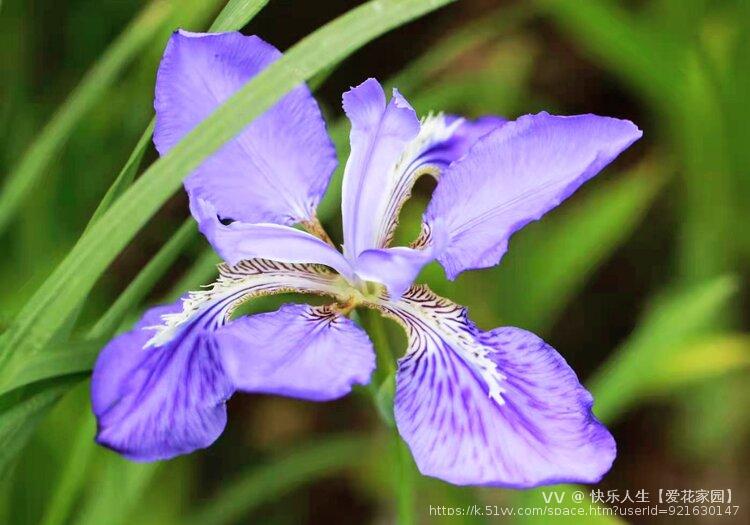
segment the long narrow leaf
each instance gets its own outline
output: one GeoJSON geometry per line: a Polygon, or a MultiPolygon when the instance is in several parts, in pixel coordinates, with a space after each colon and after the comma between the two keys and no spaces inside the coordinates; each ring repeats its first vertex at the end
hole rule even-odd
{"type": "Polygon", "coordinates": [[[697,338],[705,337],[711,330],[715,312],[724,308],[737,287],[736,281],[728,277],[722,277],[672,293],[660,299],[646,314],[634,333],[613,355],[590,380],[589,386],[596,401],[595,412],[599,418],[606,422],[612,421],[635,403],[657,383],[661,369],[673,359],[678,352],[697,338]]]}
{"type": "Polygon", "coordinates": [[[65,465],[56,484],[54,494],[45,510],[44,517],[40,525],[63,525],[66,521],[70,512],[78,496],[80,488],[86,480],[87,468],[96,444],[92,438],[96,427],[93,415],[85,405],[80,423],[73,442],[73,447],[66,460],[65,465]]]}
{"type": "Polygon", "coordinates": [[[33,143],[6,180],[0,193],[0,232],[4,229],[22,201],[52,162],[55,156],[70,135],[72,129],[92,106],[97,102],[112,84],[123,69],[152,38],[171,14],[176,4],[158,0],[149,4],[123,32],[90,71],[86,75],[71,95],[55,114],[33,143]]]}
{"type": "Polygon", "coordinates": [[[72,522],[77,525],[115,525],[128,524],[130,515],[141,499],[159,470],[165,467],[165,463],[161,462],[149,463],[140,463],[130,462],[114,454],[108,454],[104,462],[104,467],[101,477],[96,480],[96,490],[91,492],[72,522]]]}
{"type": "Polygon", "coordinates": [[[372,39],[389,30],[450,2],[452,0],[374,0],[356,8],[308,36],[246,85],[189,134],[169,153],[153,164],[105,214],[77,244],[71,252],[24,307],[16,322],[5,335],[2,357],[5,362],[12,355],[21,355],[43,348],[87,294],[100,275],[135,234],[179,186],[183,178],[206,158],[294,87],[330,65],[339,61],[372,39]]]}
{"type": "Polygon", "coordinates": [[[618,2],[611,0],[589,0],[582,2],[563,0],[534,0],[541,11],[550,15],[579,43],[589,52],[601,60],[635,89],[657,105],[671,105],[674,100],[675,80],[681,76],[679,56],[680,42],[672,42],[654,27],[651,20],[644,20],[618,2]]]}
{"type": "Polygon", "coordinates": [[[290,452],[265,466],[255,467],[231,482],[220,492],[212,497],[206,505],[190,513],[190,517],[183,522],[189,525],[222,525],[235,523],[263,503],[274,500],[301,485],[315,480],[336,471],[359,463],[366,455],[368,440],[357,436],[337,436],[327,438],[290,452]]]}
{"type": "Polygon", "coordinates": [[[133,151],[118,175],[110,186],[94,212],[85,231],[100,218],[117,198],[131,185],[136,175],[146,151],[149,146],[155,123],[153,119],[139,139],[133,151]]]}
{"type": "Polygon", "coordinates": [[[163,274],[169,268],[189,242],[196,238],[197,228],[194,220],[190,216],[183,223],[178,230],[138,274],[135,278],[119,296],[87,334],[87,338],[102,338],[111,335],[128,312],[136,305],[141,302],[163,274]]]}
{"type": "MultiPolygon", "coordinates": [[[[91,345],[88,351],[74,352],[65,355],[55,354],[39,358],[42,362],[34,366],[25,368],[30,374],[10,374],[9,385],[15,382],[19,386],[37,381],[37,383],[24,388],[19,388],[0,397],[0,442],[3,446],[3,451],[0,455],[0,472],[4,473],[9,469],[16,454],[20,451],[41,417],[65,392],[79,381],[77,373],[90,370],[102,343],[95,340],[85,343],[91,345]],[[40,380],[60,375],[64,376],[57,379],[45,381],[40,380]]],[[[115,198],[134,176],[141,159],[148,145],[153,127],[153,121],[142,136],[118,178],[105,196],[105,204],[96,211],[89,225],[93,224],[98,216],[108,208],[108,197],[115,198]]],[[[220,15],[227,12],[220,24],[212,24],[212,29],[240,29],[266,2],[248,2],[231,0],[220,15]]],[[[81,304],[71,305],[67,320],[74,316],[81,304]]],[[[7,351],[0,355],[0,360],[6,357],[7,351]]],[[[34,364],[34,360],[27,360],[26,363],[34,364]]]]}
{"type": "Polygon", "coordinates": [[[10,470],[17,455],[32,433],[41,417],[70,387],[78,382],[78,378],[72,376],[68,378],[60,378],[47,383],[41,383],[30,389],[25,389],[21,397],[14,392],[0,396],[0,478],[5,478],[10,470]]]}
{"type": "MultiPolygon", "coordinates": [[[[90,371],[102,346],[107,341],[102,338],[71,342],[64,342],[49,351],[35,354],[31,356],[18,367],[11,376],[4,376],[0,384],[0,397],[18,388],[41,381],[90,371]]],[[[2,421],[3,414],[0,412],[0,421],[2,421]]]]}
{"type": "Polygon", "coordinates": [[[217,17],[209,29],[210,32],[219,32],[239,30],[245,25],[267,4],[269,0],[230,0],[217,17]]]}

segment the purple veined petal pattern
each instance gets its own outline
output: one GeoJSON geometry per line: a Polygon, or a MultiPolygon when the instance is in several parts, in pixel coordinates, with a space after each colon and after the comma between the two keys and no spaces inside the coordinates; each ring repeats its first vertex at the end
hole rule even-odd
{"type": "MultiPolygon", "coordinates": [[[[306,86],[300,85],[254,121],[239,135],[210,157],[184,181],[191,199],[205,199],[214,205],[221,217],[251,223],[291,224],[311,219],[337,162],[334,148],[326,132],[325,124],[317,104],[306,86]]],[[[255,36],[245,36],[237,32],[212,34],[202,34],[178,31],[170,39],[158,70],[155,97],[156,123],[153,140],[160,154],[165,154],[182,138],[253,77],[282,55],[277,49],[255,36]]]]}
{"type": "Polygon", "coordinates": [[[351,153],[345,167],[342,190],[342,215],[344,234],[344,253],[351,261],[365,249],[378,248],[377,229],[379,219],[384,215],[389,196],[393,193],[394,182],[392,172],[408,145],[419,134],[420,124],[417,115],[405,99],[395,89],[390,102],[386,102],[386,96],[381,85],[372,77],[343,95],[343,108],[352,125],[350,136],[351,153]]]}
{"type": "Polygon", "coordinates": [[[589,115],[562,117],[541,113],[536,115],[528,115],[504,124],[480,139],[462,159],[452,164],[441,177],[425,214],[425,225],[434,234],[439,231],[447,240],[446,249],[437,257],[451,280],[466,269],[484,268],[497,264],[506,251],[510,236],[529,222],[536,220],[555,207],[608,164],[643,134],[631,121],[589,115]]]}
{"type": "Polygon", "coordinates": [[[396,91],[387,105],[384,90],[375,79],[368,80],[344,94],[344,108],[352,123],[351,144],[351,155],[345,172],[342,196],[342,210],[344,225],[344,247],[346,256],[353,259],[365,250],[389,247],[396,228],[401,208],[409,198],[415,181],[425,174],[438,178],[442,170],[459,158],[481,137],[507,121],[498,117],[484,117],[473,121],[440,114],[429,115],[420,122],[408,102],[396,91]]]}
{"type": "Polygon", "coordinates": [[[158,348],[150,348],[146,346],[153,333],[151,326],[158,323],[162,315],[180,310],[180,302],[174,304],[149,310],[133,330],[115,338],[104,348],[97,360],[92,377],[92,405],[98,423],[97,442],[120,453],[131,460],[150,461],[165,459],[208,446],[218,438],[226,423],[225,401],[232,395],[233,389],[222,368],[215,344],[207,327],[216,321],[225,305],[219,303],[201,313],[183,326],[168,343],[158,348]]]}
{"type": "Polygon", "coordinates": [[[322,264],[333,268],[350,280],[355,279],[352,267],[338,250],[313,235],[289,226],[273,224],[251,224],[238,221],[225,225],[219,219],[213,205],[201,199],[193,199],[190,204],[191,212],[199,225],[200,231],[204,234],[218,254],[230,265],[234,265],[244,260],[261,258],[286,263],[299,263],[322,264]]]}
{"type": "Polygon", "coordinates": [[[482,332],[468,320],[465,309],[437,296],[424,286],[414,286],[397,302],[383,303],[384,311],[406,327],[409,339],[409,352],[399,361],[395,403],[395,418],[400,433],[409,445],[421,472],[458,485],[482,485],[521,488],[564,482],[596,483],[610,468],[616,453],[615,443],[609,432],[592,414],[592,398],[560,355],[535,335],[520,329],[508,327],[482,332]]]}
{"type": "Polygon", "coordinates": [[[485,116],[474,119],[468,119],[455,115],[443,115],[439,114],[427,116],[424,120],[425,124],[434,119],[440,119],[439,125],[435,126],[432,139],[426,141],[427,147],[423,148],[416,160],[420,165],[428,165],[438,169],[441,174],[452,162],[462,159],[478,140],[508,122],[505,118],[494,116],[485,116]]]}
{"type": "Polygon", "coordinates": [[[286,304],[277,311],[237,319],[217,332],[216,337],[221,348],[224,367],[234,386],[241,391],[282,395],[316,401],[325,401],[339,398],[349,393],[354,384],[367,384],[375,367],[375,356],[372,344],[366,333],[349,319],[327,306],[313,306],[298,304],[286,304]]]}
{"type": "Polygon", "coordinates": [[[501,125],[506,121],[498,117],[484,117],[475,121],[441,114],[431,114],[422,119],[419,133],[409,142],[391,171],[389,179],[392,183],[382,215],[376,218],[376,235],[374,244],[376,248],[384,248],[390,246],[398,224],[400,211],[411,196],[411,192],[417,180],[422,176],[427,175],[439,180],[441,174],[452,162],[464,156],[471,146],[483,136],[501,125]]]}
{"type": "Polygon", "coordinates": [[[231,306],[225,313],[225,318],[229,316],[237,305],[253,297],[288,292],[295,292],[322,295],[347,300],[346,290],[348,286],[341,276],[315,264],[293,264],[261,259],[242,260],[236,265],[219,264],[219,278],[207,289],[191,293],[183,301],[181,311],[163,316],[163,322],[158,325],[148,345],[159,346],[172,339],[181,326],[217,302],[228,301],[231,306]]]}
{"type": "Polygon", "coordinates": [[[340,291],[340,276],[315,266],[284,264],[261,260],[250,260],[232,267],[220,265],[221,276],[211,289],[193,293],[176,304],[150,309],[133,330],[113,339],[101,353],[94,368],[92,383],[92,403],[98,426],[97,441],[133,460],[150,461],[169,458],[208,446],[219,436],[226,423],[225,401],[234,391],[231,381],[226,377],[214,333],[227,323],[232,309],[241,302],[253,296],[290,291],[335,295],[340,291]]]}

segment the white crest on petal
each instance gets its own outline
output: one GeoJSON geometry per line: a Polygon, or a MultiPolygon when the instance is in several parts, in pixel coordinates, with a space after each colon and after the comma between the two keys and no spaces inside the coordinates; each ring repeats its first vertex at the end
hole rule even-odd
{"type": "Polygon", "coordinates": [[[320,294],[338,297],[343,293],[346,285],[341,277],[323,267],[317,265],[280,263],[261,259],[241,261],[233,267],[223,263],[218,265],[219,279],[204,290],[190,292],[182,301],[182,308],[180,312],[164,315],[162,324],[152,327],[156,332],[146,346],[160,346],[171,340],[183,325],[210,308],[217,309],[213,320],[218,326],[228,321],[233,311],[244,302],[252,298],[271,294],[295,292],[320,294]]]}
{"type": "Polygon", "coordinates": [[[426,285],[414,285],[396,302],[381,300],[377,305],[384,313],[404,326],[407,331],[409,342],[407,353],[402,359],[409,359],[422,353],[437,354],[447,351],[455,352],[486,384],[488,396],[502,406],[505,402],[502,395],[505,391],[501,383],[506,379],[489,356],[493,352],[491,348],[480,343],[476,337],[478,330],[468,318],[465,308],[435,294],[426,285]]]}
{"type": "Polygon", "coordinates": [[[447,124],[444,114],[440,113],[430,113],[421,120],[421,125],[419,133],[407,146],[393,169],[394,173],[396,177],[410,168],[418,158],[434,145],[447,141],[464,122],[464,118],[457,118],[451,124],[447,124]]]}
{"type": "Polygon", "coordinates": [[[430,175],[437,179],[440,175],[438,167],[429,164],[420,164],[420,157],[432,147],[449,139],[465,120],[459,118],[448,124],[443,113],[429,114],[422,119],[419,132],[406,147],[398,160],[391,169],[389,180],[393,181],[392,190],[383,213],[378,231],[377,246],[381,248],[388,246],[392,240],[398,221],[398,216],[402,207],[411,195],[411,191],[416,180],[423,175],[430,175]]]}

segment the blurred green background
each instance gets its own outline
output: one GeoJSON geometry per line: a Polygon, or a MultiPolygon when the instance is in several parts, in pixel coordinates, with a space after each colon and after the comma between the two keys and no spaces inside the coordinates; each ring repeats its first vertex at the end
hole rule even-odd
{"type": "MultiPolygon", "coordinates": [[[[340,108],[340,93],[371,75],[399,88],[421,114],[437,109],[472,116],[495,113],[509,117],[542,110],[563,114],[594,113],[631,119],[644,130],[644,138],[560,208],[515,236],[501,265],[447,282],[437,264],[427,267],[421,276],[435,291],[469,307],[472,318],[484,329],[511,323],[540,333],[565,357],[596,397],[595,413],[610,426],[618,442],[619,456],[601,489],[732,489],[735,504],[749,503],[750,318],[747,281],[750,274],[750,2],[741,0],[527,1],[462,0],[388,33],[312,80],[343,160],[347,154],[348,127],[340,108]]],[[[31,362],[4,382],[0,399],[0,524],[86,524],[389,523],[487,523],[501,520],[548,523],[551,518],[430,517],[429,505],[542,505],[539,491],[459,488],[419,476],[395,443],[364,389],[336,403],[314,404],[273,397],[238,395],[229,402],[229,428],[212,448],[169,462],[138,466],[94,445],[86,369],[112,331],[127,328],[144,308],[212,280],[216,259],[187,218],[186,198],[180,194],[169,200],[104,273],[66,331],[49,345],[56,361],[31,362]]],[[[0,200],[0,322],[4,331],[79,238],[124,164],[131,176],[157,159],[149,144],[143,158],[129,157],[151,117],[155,69],[169,33],[178,27],[205,31],[225,4],[219,0],[7,0],[0,5],[0,174],[3,184],[0,200]]],[[[243,29],[284,49],[359,2],[271,0],[243,29]]],[[[423,180],[403,213],[398,235],[403,243],[413,239],[433,184],[423,180]]],[[[338,198],[339,171],[319,213],[328,230],[340,241],[338,198]]],[[[691,518],[694,522],[748,523],[746,510],[735,517],[691,518]]],[[[406,343],[395,324],[388,323],[385,334],[398,349],[406,343]]],[[[250,311],[269,310],[290,297],[252,302],[250,311]]],[[[617,517],[576,517],[570,523],[618,522],[617,517]]],[[[674,522],[675,518],[632,518],[632,522],[674,522]]]]}

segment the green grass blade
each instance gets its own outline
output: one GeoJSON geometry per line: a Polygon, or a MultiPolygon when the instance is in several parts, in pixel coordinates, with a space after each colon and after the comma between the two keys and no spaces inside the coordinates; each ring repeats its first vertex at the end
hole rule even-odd
{"type": "Polygon", "coordinates": [[[264,466],[254,467],[227,484],[220,492],[216,494],[202,507],[190,512],[184,521],[188,525],[230,525],[238,522],[259,506],[275,499],[304,484],[309,483],[336,471],[358,464],[366,455],[368,440],[357,436],[338,436],[327,438],[292,451],[264,466]]]}
{"type": "Polygon", "coordinates": [[[267,5],[269,0],[230,0],[222,10],[210,27],[209,32],[222,32],[239,30],[245,25],[262,9],[267,5]]]}
{"type": "Polygon", "coordinates": [[[397,450],[395,452],[396,458],[393,463],[395,463],[394,482],[396,494],[396,509],[397,523],[404,525],[412,525],[417,523],[416,514],[416,479],[419,474],[414,463],[409,447],[396,430],[392,429],[391,434],[393,438],[392,446],[397,450]]]}
{"type": "Polygon", "coordinates": [[[97,279],[136,233],[179,186],[183,178],[206,158],[294,87],[330,65],[339,61],[382,33],[447,4],[452,0],[375,0],[355,8],[303,39],[283,56],[247,84],[190,133],[171,151],[152,165],[113,205],[77,244],[65,259],[28,302],[3,339],[5,350],[2,354],[5,361],[12,355],[22,355],[43,348],[87,294],[97,279]]]}
{"type": "Polygon", "coordinates": [[[654,27],[651,19],[644,19],[623,7],[621,3],[610,0],[588,0],[584,2],[565,0],[535,0],[541,12],[549,15],[569,33],[570,37],[603,62],[626,82],[657,105],[671,105],[674,101],[675,82],[681,75],[680,64],[680,42],[671,41],[669,36],[654,27]]]}
{"type": "MultiPolygon", "coordinates": [[[[0,383],[0,397],[21,387],[45,380],[76,374],[85,373],[90,371],[102,346],[106,343],[106,339],[100,338],[80,341],[69,341],[60,344],[58,348],[32,355],[14,370],[13,374],[5,375],[0,383]]],[[[4,416],[0,412],[0,422],[4,416]]]]}
{"type": "Polygon", "coordinates": [[[137,275],[87,334],[87,338],[104,338],[110,336],[117,328],[127,313],[140,303],[161,277],[169,268],[188,244],[197,237],[197,229],[195,221],[190,216],[183,223],[178,230],[137,275]]]}
{"type": "Polygon", "coordinates": [[[72,449],[67,459],[52,497],[45,511],[41,525],[64,525],[77,498],[81,487],[87,480],[87,468],[96,444],[92,438],[96,430],[96,424],[92,413],[86,407],[82,415],[82,420],[77,430],[72,449]]]}
{"type": "Polygon", "coordinates": [[[127,313],[139,303],[163,274],[171,265],[187,244],[197,236],[197,230],[193,220],[189,217],[175,234],[156,254],[92,328],[88,331],[86,340],[61,343],[59,348],[30,355],[28,359],[16,363],[12,370],[0,377],[0,396],[18,388],[40,381],[68,375],[89,372],[92,368],[101,347],[115,331],[127,313]]]}
{"type": "Polygon", "coordinates": [[[397,73],[386,83],[387,87],[396,87],[405,93],[419,89],[426,80],[445,69],[447,64],[457,63],[463,55],[482,46],[526,22],[534,13],[531,3],[524,3],[513,5],[508,5],[489,13],[485,14],[455,30],[440,40],[423,54],[397,73]]]}
{"type": "Polygon", "coordinates": [[[65,392],[81,380],[76,377],[72,376],[68,378],[61,378],[48,382],[38,384],[31,388],[24,389],[21,393],[13,392],[0,396],[0,479],[7,477],[18,454],[36,427],[36,425],[49,408],[55,404],[65,392]]]}
{"type": "Polygon", "coordinates": [[[132,183],[135,178],[143,158],[150,144],[151,138],[155,123],[153,119],[139,139],[134,149],[115,180],[110,186],[94,212],[87,226],[86,231],[88,231],[89,227],[97,221],[112,204],[132,183]]]}
{"type": "Polygon", "coordinates": [[[107,454],[104,460],[104,468],[101,476],[95,480],[96,489],[88,493],[89,497],[85,501],[72,523],[79,525],[99,525],[103,524],[112,525],[129,524],[131,514],[144,495],[159,470],[166,467],[165,462],[147,463],[137,463],[128,461],[115,454],[107,454]]]}
{"type": "Polygon", "coordinates": [[[555,319],[593,273],[632,233],[644,217],[664,183],[664,179],[653,164],[645,164],[628,174],[620,174],[594,188],[578,206],[560,210],[560,217],[554,217],[546,224],[533,225],[516,240],[498,272],[497,291],[493,296],[498,298],[496,305],[503,322],[541,332],[548,330],[555,319]]]}
{"type": "Polygon", "coordinates": [[[736,212],[738,208],[736,175],[732,173],[725,116],[726,107],[722,102],[715,84],[717,76],[706,65],[707,60],[700,61],[696,58],[685,65],[680,87],[681,103],[685,105],[674,126],[672,135],[677,147],[677,154],[681,162],[682,185],[680,195],[682,199],[678,253],[680,273],[685,282],[696,283],[732,270],[735,263],[736,227],[741,221],[736,212]]]}
{"type": "Polygon", "coordinates": [[[659,358],[659,365],[650,370],[645,379],[644,384],[641,390],[644,396],[663,396],[682,389],[686,386],[716,378],[732,372],[750,367],[750,335],[731,333],[701,338],[691,343],[684,345],[672,352],[665,358],[659,358]]]}
{"type": "Polygon", "coordinates": [[[661,298],[645,315],[634,332],[590,380],[588,385],[595,399],[595,414],[605,422],[611,422],[640,400],[659,384],[659,379],[665,366],[673,366],[673,361],[686,346],[707,335],[712,329],[712,320],[716,311],[724,308],[737,288],[736,280],[728,277],[722,277],[679,290],[661,298]]]}
{"type": "Polygon", "coordinates": [[[101,347],[113,334],[128,313],[141,302],[164,273],[174,262],[187,245],[197,237],[197,228],[192,218],[187,218],[178,230],[147,264],[87,333],[84,341],[62,343],[60,349],[34,353],[27,359],[14,362],[14,366],[0,374],[0,395],[25,385],[49,378],[90,371],[101,347]]]}
{"type": "Polygon", "coordinates": [[[154,36],[171,14],[175,4],[159,0],[149,4],[122,33],[94,66],[85,76],[66,101],[55,114],[23,156],[14,170],[9,174],[0,193],[0,232],[4,230],[21,203],[50,165],[70,134],[73,128],[80,120],[104,94],[124,68],[154,36]]]}

